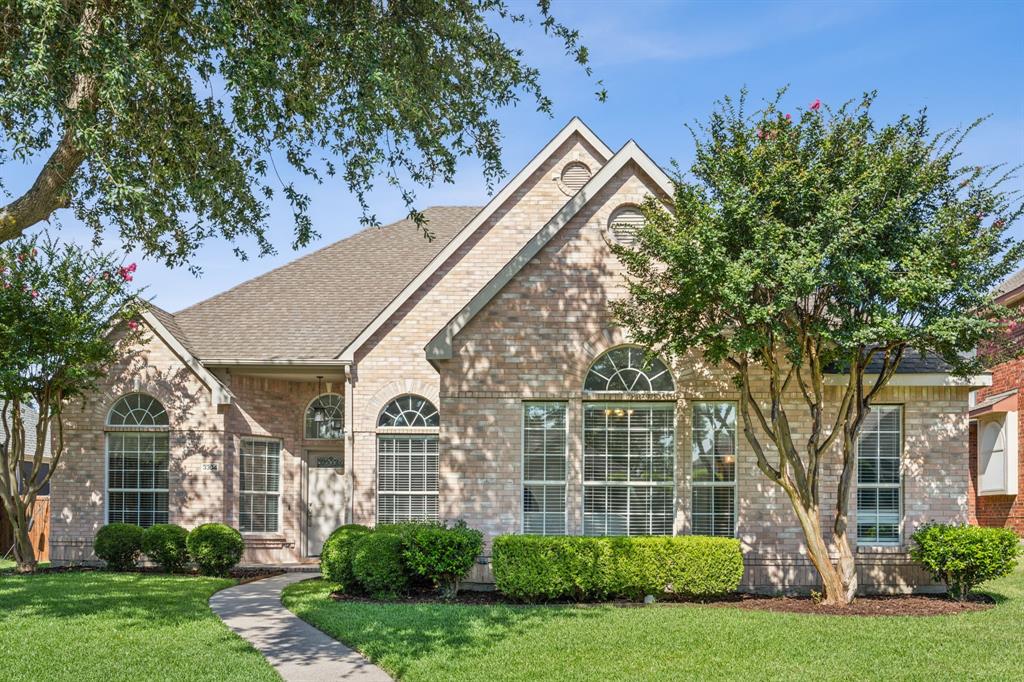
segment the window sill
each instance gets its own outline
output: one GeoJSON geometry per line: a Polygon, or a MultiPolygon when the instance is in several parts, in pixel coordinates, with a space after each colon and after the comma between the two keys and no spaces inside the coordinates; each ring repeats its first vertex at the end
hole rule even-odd
{"type": "Polygon", "coordinates": [[[883,555],[906,554],[907,550],[901,543],[894,545],[858,545],[856,550],[857,554],[873,555],[883,555]]]}

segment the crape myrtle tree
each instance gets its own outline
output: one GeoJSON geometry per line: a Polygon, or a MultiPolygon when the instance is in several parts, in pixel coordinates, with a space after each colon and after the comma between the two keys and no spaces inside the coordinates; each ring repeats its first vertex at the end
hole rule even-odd
{"type": "Polygon", "coordinates": [[[817,100],[795,116],[782,109],[783,93],[752,115],[745,110],[746,93],[722,101],[708,120],[689,127],[697,149],[689,175],[678,174],[669,207],[649,198],[635,248],[613,247],[627,269],[628,295],[614,310],[637,340],[678,357],[698,348],[707,362],[730,370],[736,380],[743,433],[762,473],[786,492],[805,537],[808,554],[820,576],[827,604],[847,605],[857,590],[855,560],[848,524],[859,431],[873,404],[909,352],[942,358],[960,376],[981,368],[971,350],[997,335],[1002,321],[1013,315],[987,293],[1021,260],[1022,248],[1006,232],[1022,211],[1015,194],[1002,188],[1013,174],[996,168],[961,165],[959,149],[969,129],[932,134],[924,112],[881,125],[870,115],[874,93],[831,110],[817,100]],[[832,518],[823,518],[821,476],[838,458],[840,468],[832,518]]]}
{"type": "Polygon", "coordinates": [[[31,187],[16,187],[7,177],[7,199],[0,199],[0,242],[11,240],[66,206],[98,234],[105,228],[119,232],[123,243],[174,266],[183,264],[209,238],[237,241],[254,240],[262,254],[274,251],[264,232],[269,202],[281,195],[295,215],[294,247],[317,237],[308,215],[310,197],[289,179],[318,183],[337,176],[362,205],[364,224],[377,224],[366,199],[376,180],[399,188],[412,216],[430,238],[429,227],[414,205],[413,187],[453,179],[459,157],[479,157],[489,188],[504,174],[496,110],[526,100],[550,115],[551,103],[542,91],[537,70],[494,28],[526,23],[553,37],[589,76],[588,55],[576,32],[555,19],[548,0],[535,0],[534,9],[500,0],[273,0],[265,2],[210,0],[163,2],[142,0],[10,0],[0,5],[0,169],[29,161],[40,169],[31,187]]]}
{"type": "Polygon", "coordinates": [[[64,451],[63,412],[69,400],[90,390],[128,346],[141,340],[142,331],[136,318],[143,305],[132,282],[136,267],[108,254],[74,245],[61,245],[52,239],[23,238],[0,245],[0,500],[14,530],[14,553],[19,573],[33,571],[37,562],[28,532],[37,496],[58,469],[64,451]],[[32,404],[38,411],[34,451],[27,451],[23,409],[32,404]],[[49,461],[44,458],[44,446],[53,437],[49,461]],[[47,472],[42,475],[42,464],[50,464],[47,472]]]}

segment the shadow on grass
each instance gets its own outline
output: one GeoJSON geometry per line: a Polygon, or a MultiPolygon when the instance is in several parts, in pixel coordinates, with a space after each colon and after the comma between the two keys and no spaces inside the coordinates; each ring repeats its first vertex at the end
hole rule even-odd
{"type": "Polygon", "coordinates": [[[329,598],[330,586],[320,580],[311,580],[289,587],[282,598],[287,607],[308,622],[352,648],[356,649],[394,674],[401,676],[407,672],[409,662],[424,657],[442,654],[456,661],[462,652],[485,650],[501,641],[518,637],[556,622],[572,623],[584,631],[588,619],[600,620],[604,611],[615,607],[601,606],[582,608],[566,605],[528,606],[506,605],[424,604],[356,602],[335,602],[329,598]]]}
{"type": "Polygon", "coordinates": [[[17,576],[7,575],[0,577],[0,623],[10,614],[47,618],[71,618],[87,615],[113,616],[130,624],[138,622],[150,626],[171,625],[196,619],[197,611],[205,612],[210,594],[233,583],[228,580],[172,576],[90,571],[17,576]]]}

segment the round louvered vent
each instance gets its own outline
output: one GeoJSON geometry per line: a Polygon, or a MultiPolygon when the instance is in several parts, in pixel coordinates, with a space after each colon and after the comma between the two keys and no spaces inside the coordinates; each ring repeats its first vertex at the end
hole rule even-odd
{"type": "Polygon", "coordinates": [[[580,162],[569,162],[563,169],[561,175],[561,182],[565,189],[569,190],[573,194],[585,185],[591,176],[591,171],[586,165],[580,162]]]}
{"type": "Polygon", "coordinates": [[[644,224],[644,217],[639,208],[633,206],[629,206],[618,209],[614,212],[609,222],[609,228],[612,235],[617,242],[625,246],[634,246],[636,235],[637,230],[644,224]]]}

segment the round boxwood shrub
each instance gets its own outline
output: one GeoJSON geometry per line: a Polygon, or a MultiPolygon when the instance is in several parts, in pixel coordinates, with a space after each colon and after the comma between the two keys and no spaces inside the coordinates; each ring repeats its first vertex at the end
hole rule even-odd
{"type": "Polygon", "coordinates": [[[353,554],[356,542],[371,531],[367,527],[356,524],[349,524],[338,527],[329,537],[322,548],[320,557],[322,574],[325,579],[339,585],[342,592],[351,592],[358,584],[353,573],[352,564],[353,554]]]}
{"type": "Polygon", "coordinates": [[[95,554],[106,563],[109,569],[121,571],[132,570],[136,567],[142,551],[144,531],[141,527],[133,524],[113,523],[100,528],[96,535],[93,546],[95,554]]]}
{"type": "Polygon", "coordinates": [[[483,538],[480,532],[461,523],[451,528],[438,524],[421,524],[409,530],[405,537],[403,556],[406,566],[410,572],[430,582],[435,589],[439,587],[447,598],[457,595],[459,581],[469,572],[483,547],[483,538]]]}
{"type": "Polygon", "coordinates": [[[374,531],[363,535],[355,543],[352,561],[353,573],[360,586],[375,598],[389,598],[405,591],[408,585],[408,576],[403,560],[404,539],[398,533],[374,531]]]}
{"type": "Polygon", "coordinates": [[[188,531],[180,526],[173,524],[156,524],[144,530],[142,541],[142,551],[151,560],[160,566],[169,574],[182,569],[188,561],[187,543],[188,531]]]}
{"type": "Polygon", "coordinates": [[[910,549],[911,558],[920,563],[930,572],[934,580],[944,582],[950,595],[957,600],[965,600],[976,586],[989,580],[1006,576],[1013,572],[1021,551],[1020,540],[1012,530],[1004,528],[993,528],[930,523],[922,526],[911,536],[916,545],[910,549]]]}
{"type": "Polygon", "coordinates": [[[202,575],[223,576],[240,561],[244,548],[244,540],[237,530],[220,523],[207,523],[194,528],[187,536],[187,551],[198,566],[202,575]]]}

